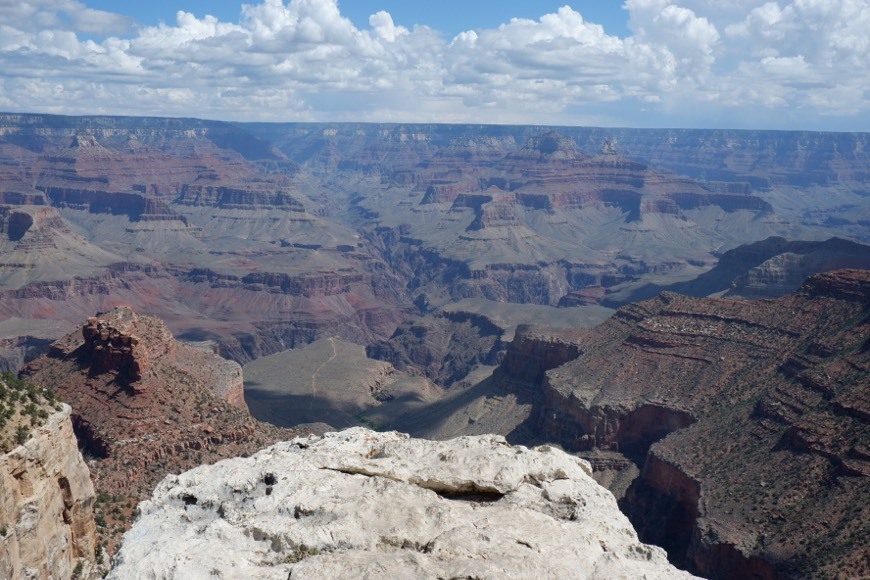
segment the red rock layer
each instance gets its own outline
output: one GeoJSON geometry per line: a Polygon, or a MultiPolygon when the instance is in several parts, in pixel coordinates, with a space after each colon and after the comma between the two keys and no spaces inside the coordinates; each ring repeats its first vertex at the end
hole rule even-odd
{"type": "Polygon", "coordinates": [[[49,354],[29,364],[24,371],[29,381],[55,390],[59,397],[71,405],[77,433],[86,449],[100,458],[95,471],[98,489],[135,496],[143,493],[165,473],[180,466],[254,450],[266,442],[291,435],[288,431],[261,424],[250,417],[244,402],[241,370],[239,365],[208,352],[177,343],[161,320],[138,315],[128,308],[119,308],[101,316],[89,319],[80,332],[68,335],[54,344],[49,354]]]}
{"type": "Polygon", "coordinates": [[[844,570],[857,577],[869,573],[867,554],[870,514],[863,499],[870,488],[870,454],[865,448],[870,432],[870,353],[866,348],[870,329],[870,270],[846,270],[813,276],[793,295],[774,300],[694,299],[670,293],[620,309],[614,317],[574,342],[578,357],[546,373],[536,419],[544,434],[575,450],[598,448],[619,451],[644,463],[642,473],[627,493],[622,504],[646,540],[666,545],[673,560],[703,575],[719,578],[756,574],[763,578],[822,575],[844,570]]]}

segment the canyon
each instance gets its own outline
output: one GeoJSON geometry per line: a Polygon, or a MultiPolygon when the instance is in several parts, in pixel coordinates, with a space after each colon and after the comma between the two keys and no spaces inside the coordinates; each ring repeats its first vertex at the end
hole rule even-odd
{"type": "Polygon", "coordinates": [[[50,323],[70,329],[88,316],[124,304],[160,317],[185,341],[214,341],[222,355],[241,363],[332,336],[363,345],[390,338],[399,325],[459,300],[477,300],[557,306],[597,304],[614,308],[639,298],[642,290],[690,280],[714,266],[725,251],[772,236],[817,241],[835,236],[861,243],[869,242],[865,176],[870,168],[865,134],[597,129],[576,127],[323,124],[237,124],[187,119],[0,114],[0,319],[22,319],[0,337],[18,364],[45,352],[48,343],[31,339],[50,323]]]}
{"type": "MultiPolygon", "coordinates": [[[[556,445],[589,461],[594,479],[611,490],[641,539],[664,547],[672,564],[705,577],[804,577],[846,570],[868,574],[866,546],[867,434],[867,323],[870,226],[870,146],[864,133],[656,130],[528,126],[227,123],[187,119],[0,114],[0,365],[72,405],[71,423],[96,485],[97,543],[112,554],[140,504],[166,475],[234,456],[248,456],[276,442],[361,424],[432,439],[499,435],[513,445],[556,445]]],[[[295,571],[324,561],[308,541],[286,546],[295,571]]],[[[425,570],[428,555],[407,555],[425,570]]]]}
{"type": "Polygon", "coordinates": [[[609,481],[643,540],[665,546],[673,562],[706,577],[811,577],[832,575],[845,570],[857,577],[867,573],[868,514],[865,501],[870,473],[866,448],[870,426],[868,410],[870,274],[865,270],[844,270],[810,277],[794,294],[773,300],[700,299],[664,292],[659,297],[620,308],[613,317],[590,332],[567,335],[555,329],[526,330],[506,354],[505,371],[538,387],[528,416],[536,438],[557,442],[589,459],[605,484],[609,481]],[[626,490],[614,472],[640,470],[626,490]]]}

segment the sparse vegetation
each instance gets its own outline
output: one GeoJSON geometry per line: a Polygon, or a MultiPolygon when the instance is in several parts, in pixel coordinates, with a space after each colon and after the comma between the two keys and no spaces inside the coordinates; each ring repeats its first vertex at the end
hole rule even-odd
{"type": "Polygon", "coordinates": [[[320,554],[319,548],[307,548],[304,544],[291,552],[284,558],[284,563],[296,563],[310,556],[315,556],[320,554]]]}
{"type": "Polygon", "coordinates": [[[24,444],[30,436],[33,428],[43,425],[50,415],[50,410],[59,406],[55,394],[50,390],[42,389],[17,378],[11,372],[4,372],[0,377],[0,452],[9,452],[13,446],[24,444]]]}
{"type": "Polygon", "coordinates": [[[357,418],[361,424],[370,429],[374,431],[383,431],[384,427],[381,423],[374,419],[364,414],[359,414],[357,418]]]}

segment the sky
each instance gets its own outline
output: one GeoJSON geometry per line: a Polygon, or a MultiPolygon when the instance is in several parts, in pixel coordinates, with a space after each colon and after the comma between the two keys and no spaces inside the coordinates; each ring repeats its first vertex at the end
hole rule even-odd
{"type": "Polygon", "coordinates": [[[609,126],[870,131],[870,0],[586,0],[573,2],[541,0],[441,0],[432,3],[397,0],[190,0],[127,2],[104,0],[0,0],[0,112],[177,116],[238,121],[331,121],[488,123],[609,126]]]}

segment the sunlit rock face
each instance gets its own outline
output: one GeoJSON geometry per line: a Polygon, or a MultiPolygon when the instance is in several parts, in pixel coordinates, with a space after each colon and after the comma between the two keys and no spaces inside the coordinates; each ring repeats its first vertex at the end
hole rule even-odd
{"type": "Polygon", "coordinates": [[[79,452],[70,417],[70,407],[64,404],[60,410],[49,416],[45,424],[35,429],[27,440],[7,453],[0,455],[0,578],[69,578],[78,559],[93,561],[97,542],[93,509],[95,494],[88,468],[79,452]]]}
{"type": "Polygon", "coordinates": [[[640,543],[628,520],[619,512],[614,497],[591,478],[588,463],[550,447],[530,448],[509,446],[500,436],[465,437],[443,442],[415,439],[395,432],[379,433],[362,428],[281,442],[248,458],[236,458],[167,477],[156,489],[151,500],[140,504],[140,517],[123,542],[110,578],[194,578],[207,576],[256,578],[445,577],[504,578],[691,578],[669,565],[662,549],[640,543]]]}

